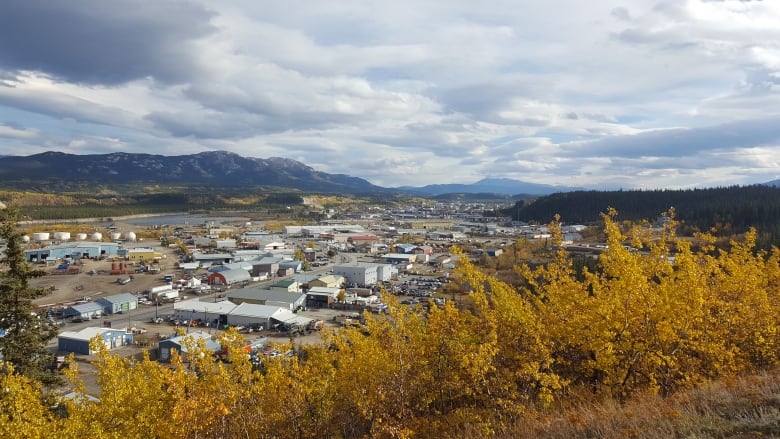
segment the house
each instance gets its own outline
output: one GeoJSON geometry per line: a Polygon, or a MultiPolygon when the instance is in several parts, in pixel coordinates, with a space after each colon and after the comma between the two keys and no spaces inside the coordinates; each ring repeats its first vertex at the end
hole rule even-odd
{"type": "Polygon", "coordinates": [[[107,349],[111,349],[133,343],[133,334],[127,332],[123,329],[115,329],[100,327],[88,327],[78,331],[67,331],[63,332],[58,335],[58,351],[64,353],[74,353],[86,355],[90,355],[96,352],[90,349],[90,341],[99,335],[107,349]]]}
{"type": "Polygon", "coordinates": [[[185,362],[189,361],[188,354],[191,349],[198,345],[199,340],[203,340],[207,352],[214,353],[220,351],[222,347],[220,342],[208,332],[198,331],[181,336],[177,336],[158,342],[158,357],[159,361],[166,362],[170,362],[174,351],[178,353],[185,362]]]}
{"type": "Polygon", "coordinates": [[[251,281],[251,276],[248,271],[241,269],[230,269],[212,273],[208,277],[209,284],[220,285],[233,285],[238,283],[251,281]]]}
{"type": "Polygon", "coordinates": [[[63,311],[63,317],[67,319],[69,318],[75,320],[87,320],[100,318],[104,312],[104,307],[100,303],[94,302],[89,302],[85,303],[77,304],[66,307],[63,311]]]}
{"type": "Polygon", "coordinates": [[[137,309],[138,299],[135,295],[128,293],[123,293],[117,295],[109,296],[97,299],[95,302],[103,306],[103,312],[106,314],[114,314],[137,309]]]}

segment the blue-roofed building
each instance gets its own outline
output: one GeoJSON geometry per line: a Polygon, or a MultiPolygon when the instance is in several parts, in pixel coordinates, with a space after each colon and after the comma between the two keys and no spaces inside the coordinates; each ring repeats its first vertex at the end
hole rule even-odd
{"type": "Polygon", "coordinates": [[[26,261],[32,262],[72,258],[76,260],[84,258],[97,259],[118,256],[119,244],[112,242],[80,242],[69,242],[36,249],[29,249],[24,251],[26,261]]]}
{"type": "Polygon", "coordinates": [[[99,335],[107,349],[111,349],[130,344],[133,342],[133,334],[127,332],[123,329],[116,329],[100,327],[89,327],[78,331],[67,331],[63,332],[58,335],[58,351],[64,353],[74,353],[88,355],[95,353],[90,347],[90,341],[99,335]]]}
{"type": "Polygon", "coordinates": [[[186,337],[191,337],[193,342],[193,346],[197,346],[199,339],[204,341],[206,351],[215,353],[221,350],[221,343],[212,334],[202,331],[198,331],[181,336],[177,336],[158,342],[158,360],[164,362],[170,362],[174,351],[178,353],[185,362],[189,361],[187,344],[185,340],[186,337]]]}

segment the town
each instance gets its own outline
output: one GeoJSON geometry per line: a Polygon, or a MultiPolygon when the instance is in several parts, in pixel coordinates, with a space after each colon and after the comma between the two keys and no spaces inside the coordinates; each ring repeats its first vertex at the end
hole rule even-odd
{"type": "MultiPolygon", "coordinates": [[[[60,326],[58,338],[51,345],[61,362],[71,353],[88,360],[93,353],[89,342],[99,334],[106,347],[126,356],[136,355],[143,349],[160,362],[170,361],[173,350],[187,359],[182,347],[183,336],[212,340],[217,332],[232,326],[245,334],[254,356],[279,354],[268,341],[284,342],[295,336],[300,344],[316,341],[321,327],[359,324],[363,312],[382,313],[387,307],[382,294],[393,294],[402,306],[437,306],[452,298],[442,292],[460,257],[498,256],[520,239],[546,243],[551,236],[547,226],[518,223],[496,215],[499,206],[469,202],[412,206],[394,211],[374,207],[346,214],[330,209],[314,224],[276,221],[276,230],[269,230],[264,222],[241,216],[214,219],[196,216],[147,218],[139,225],[130,220],[94,225],[93,233],[81,233],[37,231],[24,236],[26,260],[46,270],[48,275],[36,280],[36,285],[52,292],[35,303],[51,323],[60,326]],[[460,254],[452,254],[452,245],[465,250],[460,254]],[[159,239],[139,238],[152,232],[159,239]],[[175,327],[184,328],[185,335],[175,332],[175,327]],[[181,224],[155,222],[173,220],[181,224]]],[[[565,244],[579,242],[585,226],[563,226],[565,244]]],[[[216,356],[220,347],[209,342],[216,356]]]]}

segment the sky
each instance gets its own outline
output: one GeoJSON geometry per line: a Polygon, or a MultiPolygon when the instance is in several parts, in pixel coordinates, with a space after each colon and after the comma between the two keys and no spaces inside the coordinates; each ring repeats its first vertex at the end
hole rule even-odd
{"type": "Polygon", "coordinates": [[[780,178],[780,0],[633,0],[495,0],[487,3],[470,0],[284,0],[173,1],[169,0],[4,0],[0,17],[0,155],[28,155],[52,150],[85,155],[117,152],[180,155],[219,150],[257,158],[282,157],[297,160],[320,171],[358,176],[380,186],[472,183],[484,178],[508,178],[534,183],[602,189],[667,189],[756,184],[780,178]]]}

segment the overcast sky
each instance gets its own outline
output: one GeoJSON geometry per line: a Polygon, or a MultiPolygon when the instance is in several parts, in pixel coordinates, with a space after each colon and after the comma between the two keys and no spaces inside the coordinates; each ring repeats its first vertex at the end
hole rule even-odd
{"type": "Polygon", "coordinates": [[[380,186],[469,183],[488,177],[503,177],[538,183],[595,188],[686,188],[758,183],[780,178],[780,1],[630,0],[549,0],[333,1],[3,0],[0,15],[0,155],[26,155],[52,150],[81,154],[128,152],[179,155],[219,149],[250,157],[286,157],[324,171],[362,177],[380,186]]]}

